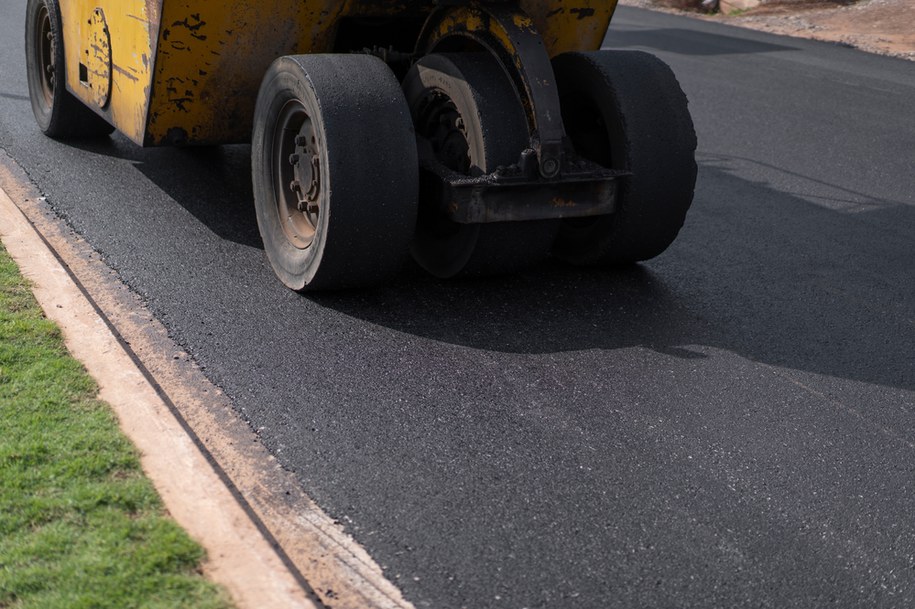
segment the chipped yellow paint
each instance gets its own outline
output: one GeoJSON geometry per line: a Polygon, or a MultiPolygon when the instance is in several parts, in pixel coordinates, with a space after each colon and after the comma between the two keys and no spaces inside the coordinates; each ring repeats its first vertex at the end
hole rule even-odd
{"type": "Polygon", "coordinates": [[[155,55],[150,43],[150,29],[157,29],[158,14],[149,14],[145,0],[61,0],[60,5],[64,31],[66,78],[68,89],[91,108],[103,115],[127,136],[138,143],[143,143],[147,102],[151,77],[151,68],[155,55]],[[110,37],[110,48],[105,52],[100,53],[97,42],[101,28],[99,15],[103,15],[110,37]],[[106,84],[101,74],[104,65],[111,63],[106,84]],[[83,81],[80,77],[80,64],[84,65],[83,81]],[[99,87],[108,90],[104,96],[99,87]],[[90,84],[98,85],[93,89],[90,84]]]}
{"type": "MultiPolygon", "coordinates": [[[[447,13],[430,33],[431,41],[440,41],[456,32],[465,32],[475,34],[483,32],[490,34],[507,51],[518,60],[511,35],[499,21],[489,19],[488,14],[481,7],[469,4],[465,6],[453,7],[447,13]]],[[[511,16],[515,24],[521,28],[533,27],[533,23],[531,19],[522,14],[515,13],[511,16]]],[[[427,45],[424,50],[428,51],[434,49],[434,45],[427,45]]]]}
{"type": "MultiPolygon", "coordinates": [[[[254,106],[262,77],[275,57],[296,53],[333,52],[341,19],[352,17],[384,17],[421,19],[436,7],[434,0],[60,0],[64,29],[68,89],[137,143],[145,145],[244,142],[250,137],[254,106]],[[92,20],[98,9],[103,14],[110,34],[110,93],[105,100],[89,85],[87,52],[91,52],[92,20]],[[85,67],[80,81],[80,63],[85,67]]],[[[594,50],[599,48],[618,0],[518,0],[523,13],[515,16],[515,25],[523,29],[534,28],[540,33],[550,56],[570,50],[594,50]]],[[[454,9],[470,31],[491,27],[478,11],[454,9]]],[[[505,32],[493,31],[499,39],[506,37],[505,32]]]]}
{"type": "Polygon", "coordinates": [[[112,68],[110,46],[110,35],[102,8],[96,8],[91,17],[89,27],[90,37],[85,59],[87,65],[86,84],[91,91],[93,102],[100,108],[105,108],[110,98],[111,84],[111,74],[112,68]]]}
{"type": "Polygon", "coordinates": [[[533,20],[528,16],[524,14],[520,13],[514,13],[513,19],[515,26],[520,29],[526,29],[534,27],[533,20]]]}
{"type": "Polygon", "coordinates": [[[228,3],[223,0],[166,0],[163,4],[162,26],[159,36],[159,48],[153,81],[147,136],[148,144],[196,142],[211,143],[246,141],[250,135],[255,101],[263,76],[273,60],[283,55],[332,49],[336,23],[347,4],[328,0],[293,2],[289,0],[247,0],[228,3]]]}
{"type": "Polygon", "coordinates": [[[564,52],[596,50],[600,48],[613,14],[619,0],[521,0],[520,5],[523,11],[531,17],[551,57],[564,52]]]}

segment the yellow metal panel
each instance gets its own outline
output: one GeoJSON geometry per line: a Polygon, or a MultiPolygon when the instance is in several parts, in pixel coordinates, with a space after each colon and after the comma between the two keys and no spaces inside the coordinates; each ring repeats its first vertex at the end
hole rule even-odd
{"type": "Polygon", "coordinates": [[[61,0],[60,4],[64,33],[67,88],[88,106],[104,116],[126,135],[139,144],[143,142],[152,65],[156,53],[151,44],[150,26],[158,23],[158,9],[156,3],[142,0],[61,0]],[[80,76],[80,64],[84,66],[83,77],[88,79],[90,66],[99,67],[100,56],[98,48],[99,28],[97,8],[102,12],[110,34],[110,93],[106,96],[99,95],[97,90],[92,90],[80,76]]]}
{"type": "MultiPolygon", "coordinates": [[[[247,141],[250,134],[254,104],[263,74],[275,58],[288,53],[331,52],[340,18],[355,16],[421,16],[434,8],[433,0],[234,0],[165,0],[146,136],[146,144],[217,143],[247,141]]],[[[571,50],[591,50],[599,48],[616,5],[616,0],[522,0],[521,4],[544,36],[550,54],[571,50]]]]}
{"type": "MultiPolygon", "coordinates": [[[[136,142],[144,145],[241,142],[249,139],[255,101],[263,74],[275,58],[286,54],[333,51],[339,20],[348,17],[422,18],[437,5],[431,0],[60,0],[65,36],[68,89],[136,142]],[[110,35],[110,95],[106,97],[80,80],[80,63],[87,78],[94,39],[99,40],[98,13],[102,13],[110,35]]],[[[594,50],[599,48],[618,0],[520,0],[519,4],[543,36],[549,55],[572,50],[594,50]]],[[[96,56],[93,72],[104,73],[105,55],[96,56]]]]}
{"type": "Polygon", "coordinates": [[[532,17],[535,25],[543,38],[546,48],[551,56],[570,51],[585,51],[598,50],[602,43],[613,14],[619,0],[555,0],[548,2],[541,0],[521,0],[520,4],[523,11],[532,17]]]}
{"type": "Polygon", "coordinates": [[[332,36],[340,14],[345,12],[347,3],[328,0],[293,2],[286,0],[239,0],[229,3],[222,0],[167,0],[164,4],[146,140],[148,144],[219,143],[247,140],[250,136],[255,99],[262,79],[272,61],[282,55],[327,50],[332,47],[332,36]]]}

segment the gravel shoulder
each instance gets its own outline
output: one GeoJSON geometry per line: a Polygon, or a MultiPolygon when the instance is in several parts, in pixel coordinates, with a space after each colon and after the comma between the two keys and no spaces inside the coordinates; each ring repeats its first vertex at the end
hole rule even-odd
{"type": "Polygon", "coordinates": [[[915,61],[915,3],[910,0],[865,0],[851,5],[843,6],[828,2],[809,4],[800,4],[796,2],[781,2],[768,4],[734,15],[713,14],[705,15],[695,12],[669,8],[660,0],[620,0],[620,5],[645,8],[686,15],[707,20],[783,35],[839,43],[867,52],[906,59],[915,61]]]}

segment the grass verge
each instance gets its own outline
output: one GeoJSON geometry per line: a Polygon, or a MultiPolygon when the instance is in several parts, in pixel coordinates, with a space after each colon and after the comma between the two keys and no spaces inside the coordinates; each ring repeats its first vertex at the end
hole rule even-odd
{"type": "Polygon", "coordinates": [[[68,355],[58,328],[44,317],[28,286],[4,248],[0,244],[0,609],[167,608],[227,609],[232,606],[226,593],[199,574],[204,551],[166,515],[157,493],[141,471],[137,452],[121,432],[109,407],[96,399],[97,388],[80,364],[68,355]]]}

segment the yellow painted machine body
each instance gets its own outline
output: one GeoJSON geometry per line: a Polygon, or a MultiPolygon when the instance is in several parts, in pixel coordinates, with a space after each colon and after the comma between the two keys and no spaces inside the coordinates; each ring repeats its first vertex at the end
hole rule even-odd
{"type": "MultiPolygon", "coordinates": [[[[438,4],[432,0],[61,0],[68,90],[139,145],[218,144],[244,142],[250,138],[254,107],[261,80],[272,61],[283,55],[351,51],[398,46],[413,52],[424,23],[438,4]]],[[[566,51],[599,49],[618,0],[520,0],[515,26],[536,28],[551,57],[566,51]]],[[[458,26],[473,29],[490,27],[469,1],[458,26]]]]}

